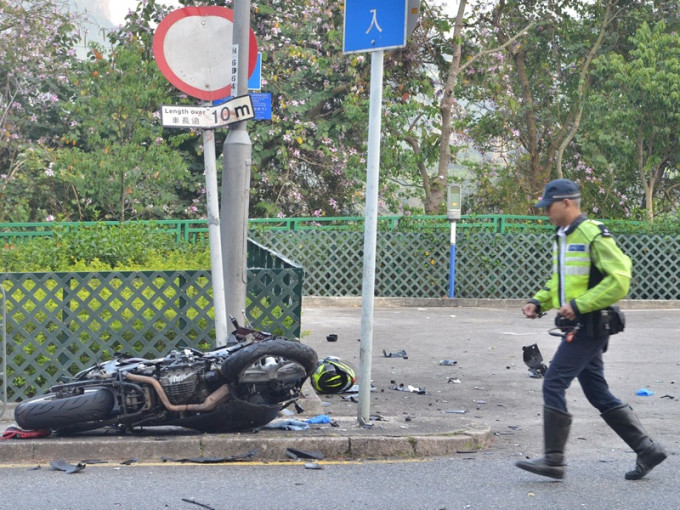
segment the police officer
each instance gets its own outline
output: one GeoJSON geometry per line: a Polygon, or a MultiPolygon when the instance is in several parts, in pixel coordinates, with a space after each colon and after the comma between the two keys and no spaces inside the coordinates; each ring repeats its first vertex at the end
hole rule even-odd
{"type": "Polygon", "coordinates": [[[572,418],[567,409],[565,393],[574,378],[578,379],[588,401],[599,410],[603,419],[637,454],[635,468],[624,475],[627,480],[638,480],[666,458],[666,451],[648,436],[634,411],[612,394],[604,377],[603,354],[607,347],[609,335],[601,326],[601,310],[616,303],[628,293],[631,271],[631,260],[622,253],[609,232],[601,223],[587,219],[580,209],[580,192],[577,184],[567,179],[558,179],[548,183],[536,207],[545,208],[551,223],[557,227],[553,250],[553,273],[550,279],[522,309],[525,316],[532,319],[552,308],[558,309],[556,322],[566,332],[545,375],[543,386],[544,408],[544,458],[516,462],[517,467],[541,475],[560,480],[565,474],[564,452],[570,429],[572,418]]]}

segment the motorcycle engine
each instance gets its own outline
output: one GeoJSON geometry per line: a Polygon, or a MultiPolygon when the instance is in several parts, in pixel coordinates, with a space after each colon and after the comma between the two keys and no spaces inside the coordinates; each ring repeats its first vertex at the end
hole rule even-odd
{"type": "Polygon", "coordinates": [[[187,355],[170,359],[166,359],[167,365],[163,364],[160,368],[159,381],[171,403],[177,405],[193,403],[202,403],[210,393],[209,389],[206,385],[204,380],[205,362],[202,358],[194,359],[194,356],[187,355]]]}

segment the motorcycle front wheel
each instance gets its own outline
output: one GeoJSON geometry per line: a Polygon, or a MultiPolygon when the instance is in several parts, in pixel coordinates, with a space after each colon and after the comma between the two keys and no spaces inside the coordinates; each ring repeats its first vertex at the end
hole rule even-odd
{"type": "Polygon", "coordinates": [[[84,394],[59,399],[56,394],[49,394],[19,403],[15,409],[14,417],[16,422],[21,428],[29,430],[66,428],[108,418],[114,406],[114,396],[112,392],[103,388],[85,389],[84,394]]]}

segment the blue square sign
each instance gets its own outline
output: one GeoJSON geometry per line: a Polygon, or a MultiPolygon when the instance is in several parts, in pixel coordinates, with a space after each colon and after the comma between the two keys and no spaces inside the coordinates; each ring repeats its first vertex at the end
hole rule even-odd
{"type": "Polygon", "coordinates": [[[343,53],[363,52],[405,47],[407,36],[407,8],[408,0],[345,0],[345,15],[343,53]]]}

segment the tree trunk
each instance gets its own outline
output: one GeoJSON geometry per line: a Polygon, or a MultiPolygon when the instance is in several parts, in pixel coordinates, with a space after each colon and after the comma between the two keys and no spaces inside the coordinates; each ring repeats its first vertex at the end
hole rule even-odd
{"type": "Polygon", "coordinates": [[[645,170],[644,137],[643,126],[643,122],[641,119],[638,128],[636,144],[637,160],[637,165],[641,183],[643,185],[645,200],[646,215],[649,222],[653,222],[654,217],[653,204],[653,198],[655,182],[655,178],[654,174],[650,175],[649,180],[645,170]]]}
{"type": "Polygon", "coordinates": [[[452,113],[454,101],[453,93],[460,70],[460,64],[462,52],[462,35],[465,8],[468,1],[461,0],[459,6],[454,27],[453,42],[453,56],[440,106],[440,110],[442,119],[441,138],[439,150],[439,160],[437,174],[434,179],[430,179],[427,172],[424,177],[424,187],[430,190],[429,197],[427,197],[424,206],[425,214],[438,214],[440,206],[444,203],[444,198],[448,179],[449,167],[451,159],[451,151],[450,147],[452,131],[452,113]]]}
{"type": "MultiPolygon", "coordinates": [[[[562,163],[563,154],[569,144],[573,140],[580,125],[583,111],[583,101],[586,91],[588,71],[591,63],[599,51],[607,28],[612,20],[611,10],[616,0],[608,0],[604,16],[597,39],[590,50],[580,73],[577,97],[577,102],[575,106],[576,113],[570,129],[567,135],[563,139],[557,152],[555,166],[557,178],[563,178],[562,163]]],[[[569,124],[565,123],[564,128],[568,127],[569,124]]]]}

